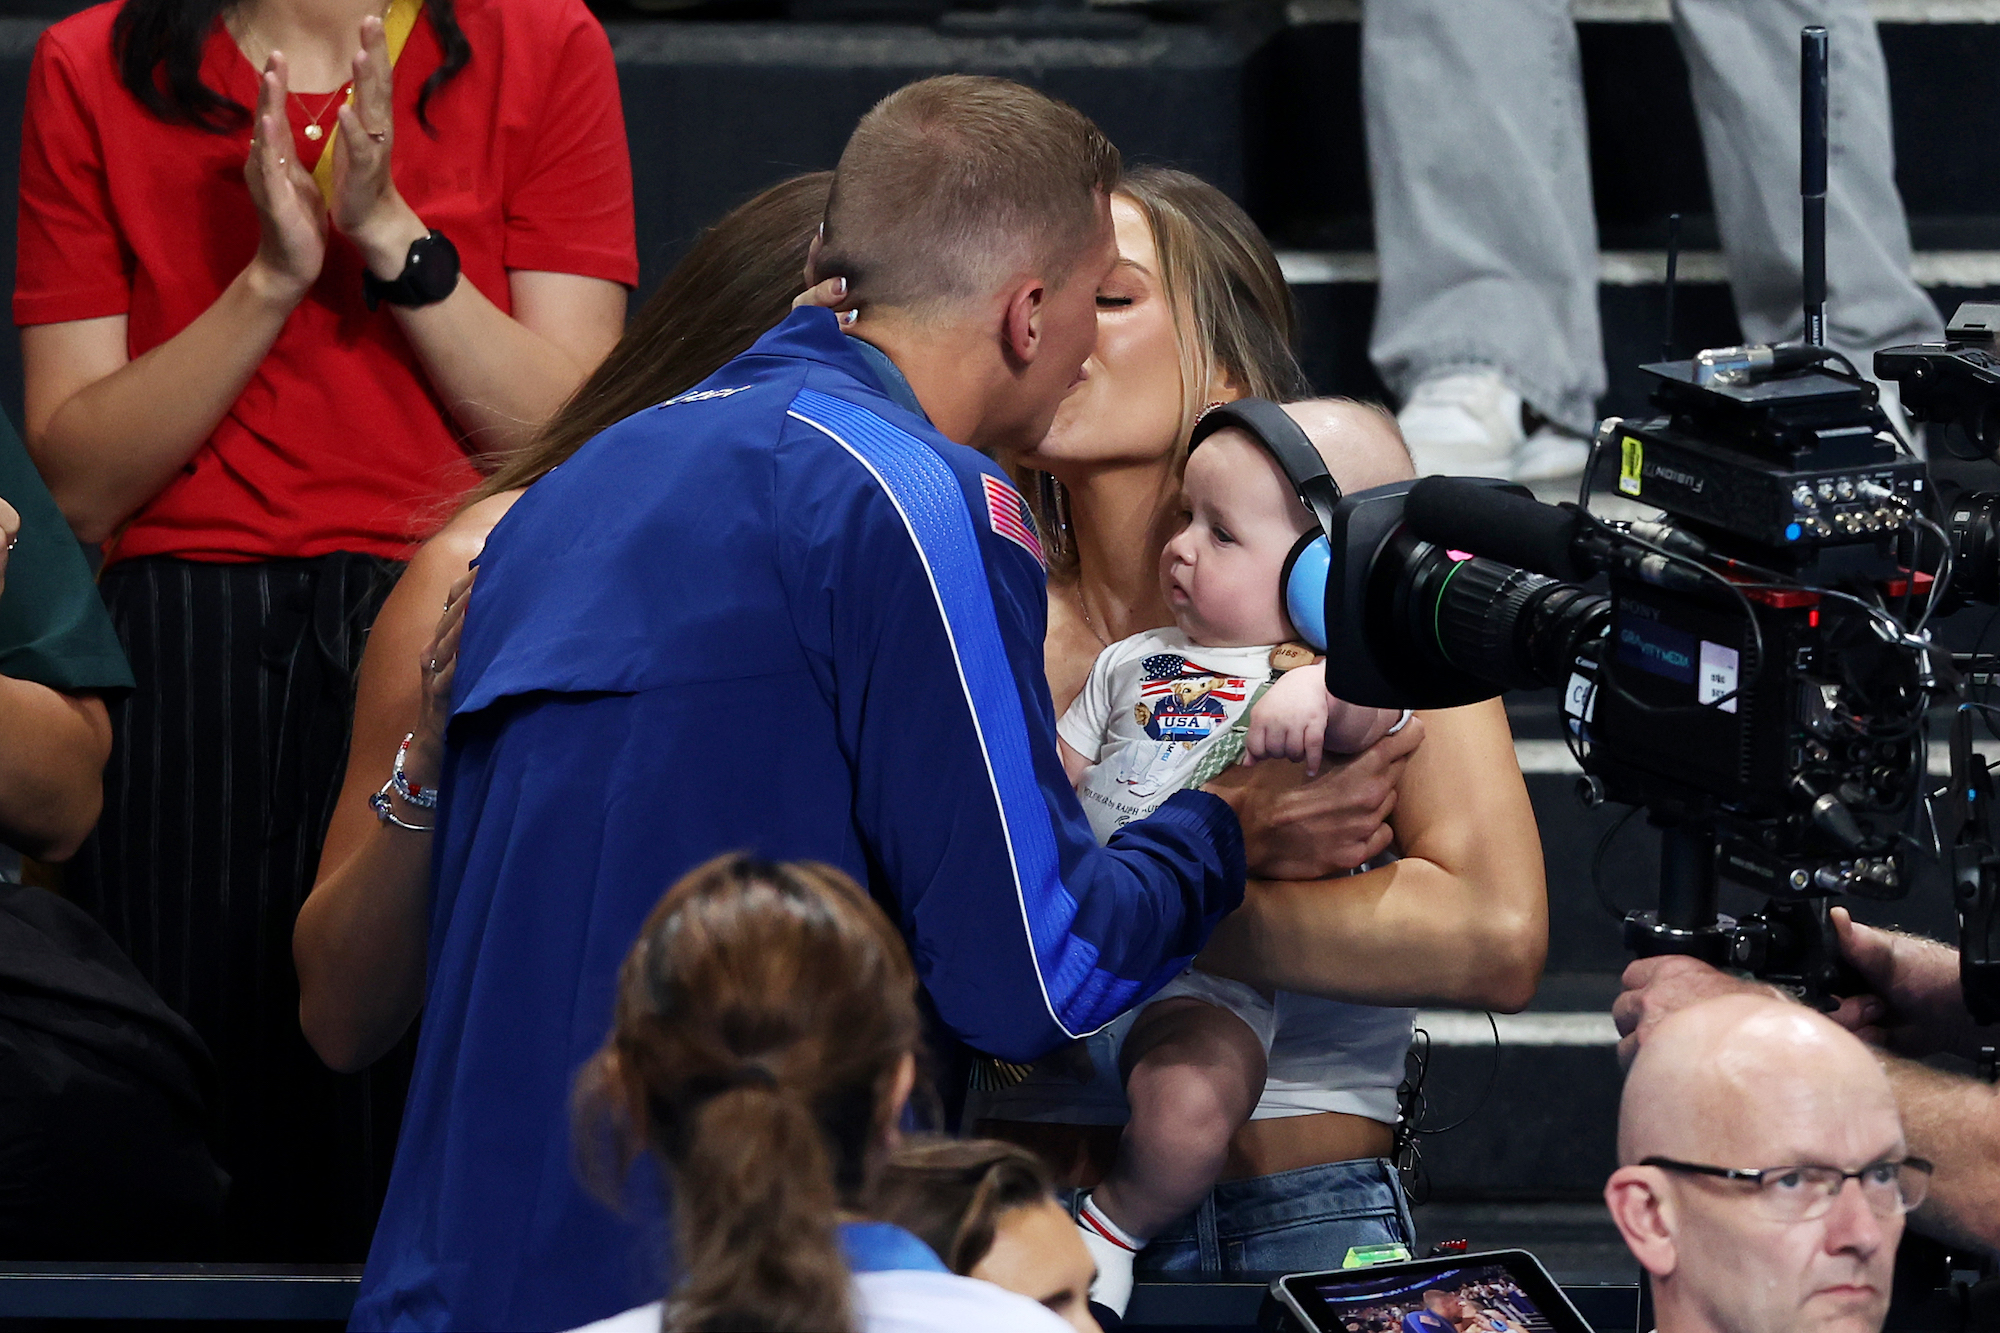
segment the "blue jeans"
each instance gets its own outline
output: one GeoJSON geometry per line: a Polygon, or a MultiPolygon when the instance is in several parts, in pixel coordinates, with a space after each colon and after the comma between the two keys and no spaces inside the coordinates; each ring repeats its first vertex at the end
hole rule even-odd
{"type": "Polygon", "coordinates": [[[1217,1186],[1196,1212],[1154,1238],[1136,1260],[1137,1275],[1172,1272],[1285,1273],[1339,1268],[1351,1246],[1402,1243],[1416,1253],[1414,1225],[1399,1177],[1388,1159],[1356,1159],[1223,1183],[1217,1186]]]}

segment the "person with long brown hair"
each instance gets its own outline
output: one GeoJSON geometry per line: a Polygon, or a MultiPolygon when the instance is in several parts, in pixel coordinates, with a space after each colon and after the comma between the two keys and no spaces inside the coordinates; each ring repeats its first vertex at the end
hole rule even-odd
{"type": "Polygon", "coordinates": [[[299,1019],[307,1038],[326,1063],[338,1070],[364,1069],[396,1044],[421,1008],[430,878],[429,811],[404,800],[386,779],[398,765],[413,793],[435,787],[468,573],[488,534],[523,491],[603,429],[695,386],[786,315],[799,289],[809,244],[825,208],[830,172],[794,176],[746,201],[708,229],[662,282],[606,359],[529,445],[506,456],[448,523],[417,552],[378,615],[362,658],[345,779],[320,856],[320,873],[294,927],[293,947],[300,983],[299,1019]]]}
{"type": "Polygon", "coordinates": [[[950,1271],[930,1247],[902,1227],[869,1218],[869,1203],[899,1136],[897,1127],[915,1083],[920,1026],[915,969],[895,927],[852,880],[832,867],[808,862],[768,864],[729,854],[693,869],[654,907],[620,969],[611,1035],[579,1075],[574,1101],[580,1149],[608,1203],[628,1197],[631,1164],[643,1154],[658,1162],[672,1197],[674,1287],[665,1300],[591,1324],[585,1333],[697,1333],[708,1330],[758,1330],[773,1333],[1069,1333],[1069,1326],[1031,1299],[950,1271]]]}
{"type": "MultiPolygon", "coordinates": [[[[1340,879],[1268,864],[1202,953],[1202,969],[1288,995],[1321,1058],[1296,1062],[1283,1042],[1273,1048],[1261,1101],[1231,1144],[1223,1181],[1193,1215],[1155,1235],[1138,1269],[1192,1270],[1217,1260],[1231,1270],[1288,1271],[1339,1264],[1348,1245],[1415,1239],[1391,1153],[1414,1004],[1518,1010],[1533,994],[1547,946],[1547,912],[1538,836],[1499,703],[1420,714],[1402,733],[1302,784],[1296,766],[1267,762],[1231,773],[1244,826],[1277,839],[1303,815],[1346,812],[1336,851],[1344,866],[1360,868],[1395,845],[1402,859],[1340,879]]],[[[1179,525],[1181,472],[1192,427],[1205,405],[1252,395],[1286,401],[1307,391],[1291,347],[1295,315],[1275,256],[1244,212],[1214,187],[1180,171],[1146,167],[1127,174],[1113,199],[1120,259],[1099,293],[1100,336],[1085,377],[1039,445],[1009,460],[1038,504],[1052,554],[1046,665],[1055,707],[1067,707],[1105,645],[1173,620],[1160,586],[1160,553],[1179,525]]],[[[1043,1149],[1069,1185],[1095,1185],[1112,1161],[1124,1116],[1115,1037],[1100,1034],[1087,1048],[1100,1083],[1079,1089],[1076,1052],[1060,1054],[1020,1084],[998,1070],[967,1106],[975,1129],[1043,1149]]],[[[1102,1268],[1132,1257],[1106,1255],[1115,1240],[1086,1230],[1102,1268]]]]}

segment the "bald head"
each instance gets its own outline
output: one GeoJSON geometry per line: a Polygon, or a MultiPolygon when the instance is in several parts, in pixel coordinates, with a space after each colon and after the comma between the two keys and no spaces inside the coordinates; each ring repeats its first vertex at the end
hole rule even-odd
{"type": "Polygon", "coordinates": [[[1903,1228],[1902,1210],[1852,1179],[1816,1196],[1792,1167],[1816,1167],[1851,1173],[1907,1154],[1897,1108],[1887,1076],[1863,1043],[1819,1014],[1777,998],[1740,994],[1703,1001],[1671,1015],[1652,1030],[1627,1076],[1620,1109],[1619,1166],[1607,1182],[1605,1200],[1629,1247],[1651,1276],[1659,1333],[1878,1333],[1887,1308],[1895,1250],[1903,1228]],[[1730,1179],[1689,1167],[1765,1172],[1761,1179],[1730,1179]]]}
{"type": "Polygon", "coordinates": [[[1726,996],[1694,1005],[1663,1020],[1648,1039],[1628,1075],[1621,1101],[1618,1146],[1620,1164],[1630,1165],[1648,1156],[1759,1166],[1802,1160],[1829,1160],[1806,1140],[1821,1134],[1820,1126],[1896,1119],[1895,1097],[1880,1064],[1859,1040],[1823,1016],[1796,1004],[1759,996],[1726,996]]]}

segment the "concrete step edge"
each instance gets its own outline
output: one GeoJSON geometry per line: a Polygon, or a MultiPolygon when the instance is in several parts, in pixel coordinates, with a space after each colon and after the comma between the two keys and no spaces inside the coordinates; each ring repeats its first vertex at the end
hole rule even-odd
{"type": "MultiPolygon", "coordinates": [[[[1871,6],[1878,22],[1897,24],[2000,24],[2000,4],[1993,0],[1872,0],[1871,6]]],[[[1574,0],[1573,11],[1578,23],[1664,23],[1670,20],[1670,0],[1574,0]]],[[[1290,0],[1286,7],[1287,20],[1295,26],[1320,23],[1358,23],[1362,0],[1290,0]]]]}
{"type": "MultiPolygon", "coordinates": [[[[1293,285],[1372,284],[1379,282],[1379,265],[1374,251],[1284,250],[1278,255],[1286,280],[1293,285]]],[[[1912,256],[1910,273],[1922,287],[1964,288],[2000,286],[2000,250],[1919,251],[1912,256]]],[[[1631,287],[1663,284],[1666,274],[1665,250],[1621,250],[1599,252],[1600,280],[1602,285],[1631,287]]],[[[1722,284],[1728,281],[1726,258],[1721,251],[1682,251],[1677,264],[1677,281],[1688,284],[1722,284]]]]}

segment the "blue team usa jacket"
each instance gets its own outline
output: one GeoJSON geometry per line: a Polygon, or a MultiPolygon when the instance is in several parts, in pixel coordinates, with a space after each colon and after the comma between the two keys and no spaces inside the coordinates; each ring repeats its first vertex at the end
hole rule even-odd
{"type": "Polygon", "coordinates": [[[567,1120],[572,1077],[608,1032],[617,967],[658,896],[687,869],[725,850],[832,862],[865,883],[899,922],[942,1021],[975,1049],[1023,1062],[1104,1024],[1179,972],[1242,893],[1244,861],[1236,818],[1212,795],[1183,793],[1100,848],[1063,774],[1043,668],[1045,575],[1021,501],[995,466],[890,399],[869,362],[826,310],[798,311],[698,389],[610,428],[524,495],[489,538],[465,627],[435,852],[429,995],[394,1176],[353,1320],[356,1328],[568,1328],[660,1296],[666,1244],[656,1205],[621,1218],[577,1184],[567,1120]]]}

